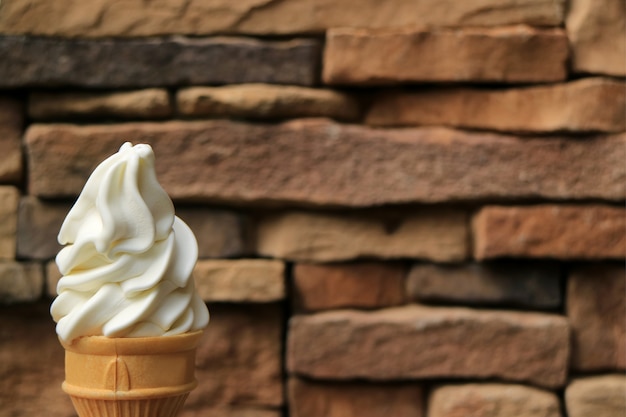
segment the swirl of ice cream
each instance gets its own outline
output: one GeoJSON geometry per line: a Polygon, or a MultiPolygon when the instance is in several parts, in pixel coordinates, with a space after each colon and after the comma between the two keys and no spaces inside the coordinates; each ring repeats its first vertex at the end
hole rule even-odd
{"type": "Polygon", "coordinates": [[[208,310],[196,291],[191,274],[196,262],[198,250],[196,239],[187,225],[175,215],[172,201],[157,181],[154,165],[154,155],[150,145],[125,143],[118,152],[101,163],[93,172],[76,202],[66,217],[58,236],[59,243],[66,245],[57,255],[56,262],[63,276],[57,286],[58,297],[52,302],[51,315],[57,323],[56,332],[63,341],[70,342],[80,336],[102,335],[110,337],[139,337],[172,335],[203,329],[209,322],[208,310]]]}

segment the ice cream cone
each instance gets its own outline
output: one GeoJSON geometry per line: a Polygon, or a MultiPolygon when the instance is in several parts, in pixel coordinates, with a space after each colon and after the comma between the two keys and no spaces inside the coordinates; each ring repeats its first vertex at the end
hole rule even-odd
{"type": "Polygon", "coordinates": [[[173,417],[177,415],[189,393],[197,384],[194,374],[195,353],[202,331],[178,335],[158,337],[132,338],[110,338],[102,336],[91,336],[78,338],[70,344],[60,341],[66,350],[65,361],[66,378],[62,386],[64,391],[69,394],[79,417],[173,417]]]}

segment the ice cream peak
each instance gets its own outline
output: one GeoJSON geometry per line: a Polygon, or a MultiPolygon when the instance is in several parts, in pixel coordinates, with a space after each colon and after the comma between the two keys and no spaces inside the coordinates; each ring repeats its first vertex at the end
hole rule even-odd
{"type": "Polygon", "coordinates": [[[191,274],[197,259],[197,242],[190,228],[175,215],[172,202],[157,180],[154,165],[154,154],[150,145],[125,143],[118,152],[104,161],[95,169],[65,220],[58,235],[59,244],[66,245],[57,255],[56,261],[62,276],[57,287],[58,296],[52,304],[51,311],[59,337],[67,343],[81,336],[102,335],[110,337],[137,337],[174,335],[201,329],[208,325],[209,315],[206,306],[197,294],[191,274]]]}

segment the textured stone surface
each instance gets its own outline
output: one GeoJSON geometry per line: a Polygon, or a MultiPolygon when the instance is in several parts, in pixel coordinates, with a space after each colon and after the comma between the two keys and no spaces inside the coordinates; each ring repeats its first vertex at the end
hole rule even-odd
{"type": "Polygon", "coordinates": [[[431,88],[412,92],[391,92],[382,94],[376,97],[366,116],[366,123],[378,126],[416,125],[440,125],[478,129],[521,132],[590,131],[618,132],[626,130],[626,83],[600,78],[587,78],[562,84],[506,89],[431,88]]]}
{"type": "Polygon", "coordinates": [[[564,259],[584,259],[623,258],[626,251],[626,210],[622,207],[589,204],[577,206],[571,205],[543,205],[520,207],[486,206],[473,217],[474,254],[476,258],[481,259],[500,257],[548,257],[564,259]]]}
{"type": "Polygon", "coordinates": [[[626,135],[587,137],[583,141],[556,137],[529,139],[493,134],[464,132],[442,128],[376,129],[311,119],[277,124],[251,124],[226,121],[143,123],[79,126],[63,124],[48,125],[34,124],[26,131],[25,140],[29,162],[29,193],[43,196],[74,196],[80,192],[88,176],[99,162],[116,151],[125,139],[151,143],[156,151],[158,179],[174,199],[244,203],[284,202],[298,204],[365,206],[396,203],[523,198],[576,199],[598,198],[620,201],[626,199],[626,191],[622,185],[626,182],[626,135]]]}
{"type": "Polygon", "coordinates": [[[298,378],[290,378],[288,388],[288,393],[290,409],[290,417],[380,417],[384,416],[405,417],[422,417],[423,399],[421,386],[409,383],[393,384],[378,384],[358,382],[338,383],[321,383],[303,380],[298,378]]]}
{"type": "Polygon", "coordinates": [[[444,29],[429,31],[410,29],[390,31],[373,31],[345,28],[328,30],[323,61],[323,79],[327,84],[348,85],[382,85],[406,82],[548,82],[564,80],[567,75],[568,42],[564,32],[559,29],[534,29],[522,26],[500,28],[444,29]]]}
{"type": "Polygon", "coordinates": [[[626,8],[621,0],[570,0],[566,23],[567,32],[572,48],[572,66],[574,71],[585,73],[598,73],[619,76],[626,76],[626,27],[626,8]]]}
{"type": "Polygon", "coordinates": [[[0,260],[14,259],[16,254],[16,239],[19,196],[19,190],[11,186],[0,186],[0,260]]]}
{"type": "Polygon", "coordinates": [[[459,304],[484,304],[508,306],[513,305],[535,308],[552,309],[561,307],[562,299],[560,269],[556,263],[502,262],[491,262],[457,265],[415,264],[409,272],[406,285],[408,298],[421,301],[452,302],[459,304]]]}
{"type": "Polygon", "coordinates": [[[462,211],[450,209],[431,209],[424,208],[412,210],[408,216],[372,217],[355,214],[346,215],[309,212],[290,212],[271,215],[260,220],[257,230],[257,252],[262,255],[292,260],[321,262],[346,260],[369,257],[382,258],[422,258],[440,261],[457,261],[465,259],[468,253],[466,215],[462,211]]]}
{"type": "Polygon", "coordinates": [[[281,375],[282,315],[278,305],[209,305],[211,321],[201,340],[196,359],[196,375],[199,385],[190,395],[186,403],[187,410],[196,412],[225,405],[246,407],[251,406],[279,407],[283,404],[281,375]]]}
{"type": "Polygon", "coordinates": [[[525,23],[539,25],[559,25],[563,22],[564,0],[478,0],[458,2],[451,0],[425,0],[420,1],[392,0],[381,2],[374,0],[359,1],[357,8],[351,0],[301,0],[226,2],[218,0],[193,0],[188,2],[162,1],[156,8],[139,0],[128,0],[121,4],[98,0],[85,3],[73,0],[58,0],[52,3],[41,0],[31,0],[26,3],[19,0],[3,0],[3,11],[0,15],[0,32],[5,33],[92,37],[97,36],[143,36],[173,34],[198,35],[220,33],[243,33],[264,35],[302,33],[322,33],[329,27],[401,27],[409,25],[429,26],[484,25],[496,25],[516,23],[525,23]]]}
{"type": "Polygon", "coordinates": [[[253,259],[243,259],[239,260],[202,260],[198,262],[194,270],[194,275],[197,289],[203,300],[210,302],[269,302],[282,300],[285,296],[285,263],[275,260],[253,259]]]}
{"type": "Polygon", "coordinates": [[[413,305],[368,312],[343,310],[291,317],[288,334],[287,365],[289,372],[316,378],[348,379],[357,378],[383,380],[443,377],[458,378],[497,378],[514,381],[526,381],[536,385],[553,388],[562,386],[566,380],[569,351],[569,329],[565,317],[538,313],[527,313],[490,310],[484,311],[461,308],[436,308],[413,305]]]}
{"type": "Polygon", "coordinates": [[[3,59],[0,63],[0,87],[30,87],[75,86],[99,88],[134,88],[162,86],[257,82],[286,84],[309,85],[315,83],[320,51],[319,43],[315,40],[299,39],[288,41],[266,41],[244,38],[218,38],[200,39],[185,38],[124,40],[120,39],[94,40],[84,40],[20,37],[0,37],[0,48],[3,52],[3,59]]]}
{"type": "Polygon", "coordinates": [[[25,196],[20,199],[19,205],[17,245],[17,253],[19,257],[29,259],[45,260],[54,258],[61,248],[57,241],[57,236],[65,217],[71,208],[71,204],[65,203],[57,203],[45,201],[32,196],[25,196]]]}
{"type": "Polygon", "coordinates": [[[21,263],[9,261],[10,262],[0,262],[0,303],[8,304],[13,303],[34,301],[40,298],[42,294],[44,286],[44,280],[43,271],[41,265],[33,263],[21,263]]]}
{"type": "Polygon", "coordinates": [[[238,118],[265,119],[275,119],[305,117],[327,117],[342,120],[354,120],[358,118],[360,111],[358,102],[348,94],[326,89],[316,89],[304,87],[261,84],[245,84],[243,85],[230,85],[218,87],[192,87],[180,90],[177,94],[177,108],[182,115],[189,116],[231,117],[238,118]]]}
{"type": "Polygon", "coordinates": [[[574,369],[585,371],[612,369],[626,369],[626,328],[625,324],[626,312],[626,271],[623,264],[616,264],[577,266],[570,271],[567,288],[567,313],[572,329],[572,337],[573,343],[571,365],[574,369]]]}
{"type": "Polygon", "coordinates": [[[297,308],[309,311],[347,307],[362,308],[369,308],[386,307],[401,304],[404,300],[404,280],[406,273],[406,268],[400,264],[367,262],[331,264],[295,264],[293,271],[293,291],[294,303],[297,308]]]}
{"type": "Polygon", "coordinates": [[[626,377],[622,374],[605,375],[575,378],[567,387],[565,391],[565,403],[568,417],[622,417],[626,411],[626,377]]]}
{"type": "Polygon", "coordinates": [[[435,388],[430,394],[428,408],[428,417],[509,417],[513,416],[520,417],[561,417],[559,400],[555,393],[535,388],[521,385],[489,383],[481,384],[446,385],[435,388]]]}
{"type": "Polygon", "coordinates": [[[34,119],[105,118],[140,119],[162,118],[171,115],[172,107],[167,91],[163,89],[145,89],[140,90],[121,92],[104,92],[46,93],[42,92],[32,93],[29,98],[28,109],[29,116],[34,119]]]}
{"type": "Polygon", "coordinates": [[[5,183],[16,183],[22,178],[22,161],[21,140],[23,120],[22,107],[21,103],[12,99],[0,96],[0,182],[5,183]]]}
{"type": "Polygon", "coordinates": [[[64,378],[64,351],[57,338],[55,331],[55,324],[49,317],[49,302],[35,304],[31,303],[0,308],[0,393],[1,415],[15,417],[47,416],[52,417],[71,417],[76,415],[70,399],[60,388],[64,378]]]}
{"type": "Polygon", "coordinates": [[[48,261],[45,266],[45,283],[46,295],[51,298],[58,296],[56,289],[58,282],[62,275],[54,261],[48,261]]]}

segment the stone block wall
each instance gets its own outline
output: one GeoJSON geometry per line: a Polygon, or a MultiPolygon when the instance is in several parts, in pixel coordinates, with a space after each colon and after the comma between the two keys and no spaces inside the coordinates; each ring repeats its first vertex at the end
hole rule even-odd
{"type": "Polygon", "coordinates": [[[48,310],[59,275],[54,262],[59,226],[92,169],[125,141],[150,143],[156,152],[158,177],[174,201],[179,215],[196,231],[201,251],[194,278],[212,316],[197,356],[198,387],[190,396],[181,417],[379,417],[617,417],[626,413],[626,208],[626,12],[622,0],[360,0],[148,1],[4,0],[0,3],[0,417],[73,417],[71,401],[62,393],[63,357],[48,310]]]}

